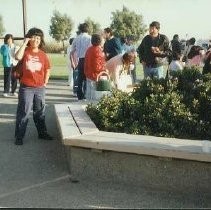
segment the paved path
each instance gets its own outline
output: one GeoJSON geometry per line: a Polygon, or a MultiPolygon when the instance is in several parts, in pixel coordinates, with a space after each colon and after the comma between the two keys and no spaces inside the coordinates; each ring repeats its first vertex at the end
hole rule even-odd
{"type": "MultiPolygon", "coordinates": [[[[184,192],[175,193],[166,191],[155,191],[152,189],[141,188],[136,186],[122,185],[111,183],[102,183],[81,181],[78,183],[71,183],[69,179],[64,149],[59,139],[59,132],[56,123],[53,104],[58,103],[67,103],[76,102],[76,99],[72,96],[68,86],[62,81],[50,81],[47,91],[47,113],[46,117],[47,125],[50,134],[54,136],[55,140],[50,142],[37,139],[37,133],[32,118],[30,118],[23,147],[14,145],[14,131],[15,115],[17,102],[17,98],[3,98],[1,92],[0,101],[0,207],[27,208],[57,208],[61,209],[84,208],[178,208],[192,208],[211,207],[211,198],[209,194],[198,195],[196,191],[191,194],[184,192]]],[[[0,80],[0,90],[2,90],[2,80],[0,80]]]]}

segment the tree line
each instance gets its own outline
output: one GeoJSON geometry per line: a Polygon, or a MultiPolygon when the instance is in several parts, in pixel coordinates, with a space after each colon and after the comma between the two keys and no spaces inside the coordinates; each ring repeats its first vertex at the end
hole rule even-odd
{"type": "MultiPolygon", "coordinates": [[[[123,6],[122,10],[116,10],[115,12],[111,12],[112,16],[111,18],[111,22],[110,26],[114,33],[114,35],[120,38],[123,38],[127,36],[133,36],[134,41],[138,41],[139,40],[143,37],[147,30],[147,28],[143,21],[143,17],[141,14],[137,14],[133,11],[130,11],[127,7],[123,6]]],[[[64,42],[68,40],[71,37],[74,26],[74,22],[71,17],[66,14],[61,14],[58,10],[54,10],[51,19],[51,23],[49,27],[49,34],[52,38],[58,42],[62,42],[64,47],[64,42]]],[[[91,34],[100,32],[102,29],[99,23],[96,22],[89,17],[88,17],[83,21],[88,24],[90,29],[89,33],[91,34]]],[[[2,17],[0,14],[0,36],[4,35],[5,30],[2,17]]]]}

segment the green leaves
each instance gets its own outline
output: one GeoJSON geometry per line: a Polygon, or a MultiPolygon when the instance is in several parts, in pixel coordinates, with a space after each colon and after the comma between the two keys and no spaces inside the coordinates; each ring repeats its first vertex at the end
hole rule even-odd
{"type": "Polygon", "coordinates": [[[57,41],[62,41],[66,40],[70,37],[72,29],[73,29],[73,23],[72,19],[65,14],[63,15],[58,11],[55,10],[51,19],[51,22],[49,34],[57,41]]]}
{"type": "Polygon", "coordinates": [[[94,22],[89,16],[84,22],[88,24],[89,28],[89,34],[91,34],[91,35],[95,33],[99,33],[101,31],[100,24],[96,22],[94,22]]]}
{"type": "Polygon", "coordinates": [[[143,16],[139,14],[137,14],[133,11],[131,11],[127,8],[123,6],[123,7],[122,11],[117,10],[114,12],[112,12],[112,18],[111,28],[113,29],[114,33],[117,37],[124,37],[128,36],[133,35],[135,41],[137,41],[145,34],[146,30],[146,26],[143,22],[143,16]]]}
{"type": "Polygon", "coordinates": [[[138,87],[130,94],[116,90],[113,91],[111,96],[104,97],[97,105],[88,105],[87,110],[88,113],[100,130],[103,130],[115,132],[123,132],[133,134],[139,134],[159,136],[184,138],[187,139],[211,139],[211,75],[203,75],[195,68],[190,68],[178,73],[167,84],[165,80],[161,79],[142,80],[138,87]]]}

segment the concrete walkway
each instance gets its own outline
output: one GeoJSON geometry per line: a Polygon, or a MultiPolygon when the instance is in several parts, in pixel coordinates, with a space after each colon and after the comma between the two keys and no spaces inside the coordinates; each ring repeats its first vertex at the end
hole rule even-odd
{"type": "MultiPolygon", "coordinates": [[[[211,195],[205,192],[203,195],[196,192],[191,193],[182,192],[156,191],[149,188],[142,188],[136,186],[126,185],[123,186],[117,183],[99,183],[94,180],[91,182],[81,181],[78,183],[70,183],[69,178],[64,148],[59,139],[59,132],[56,123],[53,104],[58,103],[75,103],[77,99],[72,96],[69,88],[64,81],[50,81],[47,90],[46,104],[47,102],[46,119],[49,133],[53,135],[56,140],[49,142],[37,139],[37,133],[32,118],[30,118],[23,147],[14,145],[14,133],[15,117],[17,102],[17,98],[3,98],[1,93],[0,100],[0,207],[15,208],[56,208],[60,209],[91,208],[162,208],[207,208],[211,207],[211,195]]],[[[3,82],[1,79],[0,84],[0,89],[3,90],[3,82]]]]}

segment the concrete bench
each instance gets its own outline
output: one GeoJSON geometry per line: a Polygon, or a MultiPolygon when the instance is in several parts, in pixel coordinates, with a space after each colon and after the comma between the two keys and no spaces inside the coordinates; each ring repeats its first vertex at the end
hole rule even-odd
{"type": "Polygon", "coordinates": [[[70,105],[64,104],[58,104],[60,105],[55,105],[55,109],[57,120],[60,130],[61,137],[64,144],[69,140],[70,140],[75,137],[80,136],[87,134],[95,133],[99,131],[95,125],[90,119],[89,117],[84,110],[83,106],[81,104],[75,105],[68,104],[70,105]]]}
{"type": "Polygon", "coordinates": [[[133,184],[138,184],[161,188],[166,188],[190,190],[211,191],[211,182],[209,182],[211,174],[211,151],[207,152],[203,151],[203,141],[167,138],[139,135],[131,135],[122,133],[118,133],[99,131],[84,110],[86,106],[79,103],[73,104],[61,104],[55,105],[55,109],[63,143],[66,147],[68,155],[71,176],[77,179],[93,179],[97,180],[121,182],[133,184]]]}

